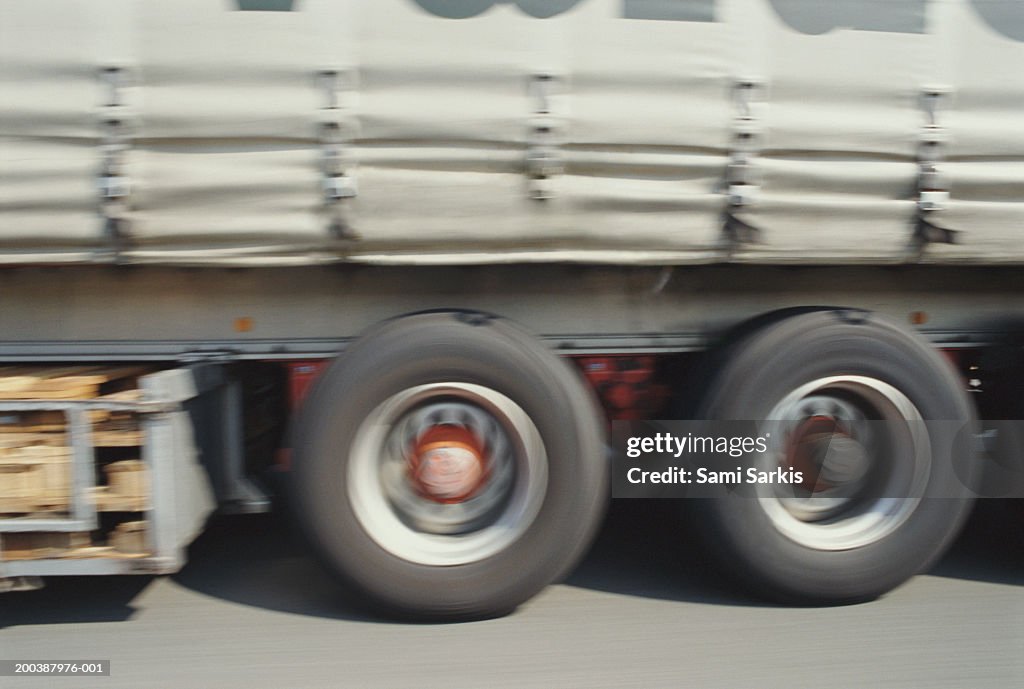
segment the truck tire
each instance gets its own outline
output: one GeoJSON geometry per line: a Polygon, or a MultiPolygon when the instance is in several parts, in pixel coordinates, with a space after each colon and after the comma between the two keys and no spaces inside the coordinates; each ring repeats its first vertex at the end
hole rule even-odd
{"type": "Polygon", "coordinates": [[[297,425],[292,502],[300,522],[321,559],[357,598],[378,610],[405,618],[436,620],[478,619],[506,614],[570,570],[590,545],[608,502],[608,476],[603,429],[594,399],[576,371],[534,338],[504,320],[478,314],[430,312],[386,322],[356,342],[321,376],[304,405],[297,425]]]}
{"type": "Polygon", "coordinates": [[[783,602],[806,604],[844,604],[874,599],[934,563],[955,537],[973,504],[969,487],[980,466],[974,459],[975,413],[956,372],[938,351],[910,332],[866,312],[834,310],[793,316],[768,325],[733,344],[705,394],[698,416],[708,419],[763,421],[778,432],[763,461],[776,466],[792,464],[809,417],[837,428],[856,427],[861,420],[885,420],[894,433],[888,451],[879,451],[882,436],[843,435],[844,444],[853,448],[856,468],[828,488],[831,496],[807,500],[786,488],[757,486],[756,496],[736,494],[692,502],[707,549],[727,572],[758,595],[783,602]]]}

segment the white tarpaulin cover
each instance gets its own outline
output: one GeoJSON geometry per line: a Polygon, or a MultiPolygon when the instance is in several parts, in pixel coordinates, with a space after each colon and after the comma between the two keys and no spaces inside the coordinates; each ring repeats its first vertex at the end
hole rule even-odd
{"type": "Polygon", "coordinates": [[[1024,262],[1024,2],[1011,0],[240,0],[0,0],[0,263],[98,261],[113,255],[108,208],[119,207],[119,261],[282,264],[343,260],[422,263],[561,261],[632,263],[752,262],[871,263],[914,261],[1024,262]],[[935,164],[949,183],[939,211],[918,211],[922,131],[931,123],[941,143],[935,164]],[[100,176],[109,147],[104,121],[126,122],[121,160],[126,192],[113,207],[100,202],[100,176]],[[753,167],[745,203],[729,206],[728,166],[747,145],[753,167]],[[326,198],[324,153],[336,150],[352,197],[326,198]],[[922,243],[914,237],[919,219],[957,231],[955,243],[922,243]],[[541,149],[557,162],[539,182],[528,162],[541,149]],[[727,214],[755,228],[746,239],[724,231],[727,214]],[[326,143],[322,123],[340,121],[340,144],[326,143]],[[748,145],[738,143],[736,117],[746,114],[743,127],[755,133],[748,145]],[[540,185],[549,199],[532,198],[540,185]]]}

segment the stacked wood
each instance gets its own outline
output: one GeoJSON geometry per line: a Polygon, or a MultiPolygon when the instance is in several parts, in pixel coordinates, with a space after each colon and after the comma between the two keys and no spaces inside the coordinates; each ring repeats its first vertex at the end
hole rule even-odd
{"type": "Polygon", "coordinates": [[[69,447],[50,445],[31,445],[19,447],[0,447],[0,513],[22,513],[56,511],[66,511],[70,503],[71,489],[71,451],[69,447]]]}
{"type": "Polygon", "coordinates": [[[10,560],[20,560],[62,557],[67,556],[74,552],[91,547],[90,533],[58,532],[16,532],[0,534],[0,547],[2,547],[3,559],[10,560]]]}
{"type": "Polygon", "coordinates": [[[67,367],[5,366],[0,368],[0,400],[57,400],[92,399],[101,396],[101,387],[117,387],[116,391],[108,388],[107,392],[119,392],[134,387],[134,380],[152,370],[146,367],[133,366],[125,367],[79,366],[67,367]]]}
{"type": "Polygon", "coordinates": [[[144,463],[138,460],[124,460],[105,465],[103,469],[107,477],[107,485],[95,487],[93,498],[99,511],[115,511],[134,512],[147,510],[150,495],[148,472],[144,463]]]}
{"type": "Polygon", "coordinates": [[[148,550],[147,542],[147,521],[132,521],[119,523],[110,536],[110,544],[116,552],[128,555],[144,553],[148,550]]]}
{"type": "MultiPolygon", "coordinates": [[[[15,560],[50,558],[134,558],[146,556],[147,524],[137,514],[149,510],[150,494],[149,475],[145,465],[139,458],[145,437],[136,415],[126,412],[89,409],[90,437],[96,462],[95,477],[99,482],[88,495],[99,512],[116,513],[104,518],[105,528],[92,533],[38,532],[0,532],[0,559],[15,560]]],[[[62,410],[0,411],[0,521],[25,517],[44,520],[70,513],[73,493],[71,440],[67,416],[62,410]]],[[[141,400],[137,377],[152,372],[151,368],[132,366],[0,366],[0,400],[47,401],[96,400],[112,402],[131,402],[141,400]]]]}

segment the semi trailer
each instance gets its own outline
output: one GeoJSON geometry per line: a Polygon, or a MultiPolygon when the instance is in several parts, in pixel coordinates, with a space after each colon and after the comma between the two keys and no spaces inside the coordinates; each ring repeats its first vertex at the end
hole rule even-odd
{"type": "Polygon", "coordinates": [[[797,502],[773,495],[678,501],[678,519],[698,529],[721,566],[760,595],[803,603],[844,603],[876,598],[937,561],[980,495],[1016,495],[1021,489],[1016,428],[1023,368],[1024,74],[1024,6],[999,0],[549,0],[181,0],[171,3],[6,0],[0,8],[0,431],[0,537],[0,582],[14,590],[46,576],[175,572],[213,510],[256,512],[271,507],[265,477],[280,474],[301,532],[342,589],[389,613],[434,619],[473,618],[507,613],[568,572],[586,551],[610,499],[609,423],[650,419],[770,420],[781,433],[761,459],[779,470],[794,467],[796,440],[863,419],[906,430],[900,452],[880,452],[875,437],[841,433],[859,475],[797,502]],[[968,432],[952,453],[927,423],[952,422],[968,432]],[[131,440],[112,434],[111,423],[130,425],[131,440]]]}

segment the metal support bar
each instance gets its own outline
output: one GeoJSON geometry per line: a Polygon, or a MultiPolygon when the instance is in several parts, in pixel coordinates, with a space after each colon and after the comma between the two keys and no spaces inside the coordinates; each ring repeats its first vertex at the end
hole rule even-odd
{"type": "Polygon", "coordinates": [[[272,504],[266,493],[247,476],[246,467],[243,386],[224,366],[208,363],[197,363],[188,367],[197,394],[205,398],[199,407],[190,405],[186,408],[192,414],[198,445],[204,449],[204,461],[211,476],[223,512],[233,513],[250,513],[267,512],[272,504]],[[216,423],[209,423],[209,419],[216,419],[216,423]]]}
{"type": "Polygon", "coordinates": [[[147,531],[147,546],[154,555],[184,562],[183,555],[174,542],[172,525],[167,522],[174,519],[176,508],[176,498],[174,490],[173,467],[175,440],[170,430],[171,415],[167,414],[147,416],[142,423],[146,439],[142,454],[142,459],[151,478],[151,496],[150,515],[157,515],[157,519],[150,518],[153,527],[147,531]]]}
{"type": "Polygon", "coordinates": [[[224,511],[234,513],[256,513],[269,511],[270,499],[245,476],[245,463],[243,399],[242,383],[236,379],[229,379],[221,389],[220,396],[220,415],[222,423],[220,470],[222,475],[224,495],[222,499],[224,511]]]}
{"type": "Polygon", "coordinates": [[[72,470],[73,474],[71,502],[72,506],[72,518],[80,523],[88,523],[90,527],[81,531],[96,529],[98,523],[95,503],[90,499],[90,493],[95,484],[95,454],[91,438],[91,426],[86,410],[82,407],[72,407],[67,411],[72,451],[72,470]]]}

